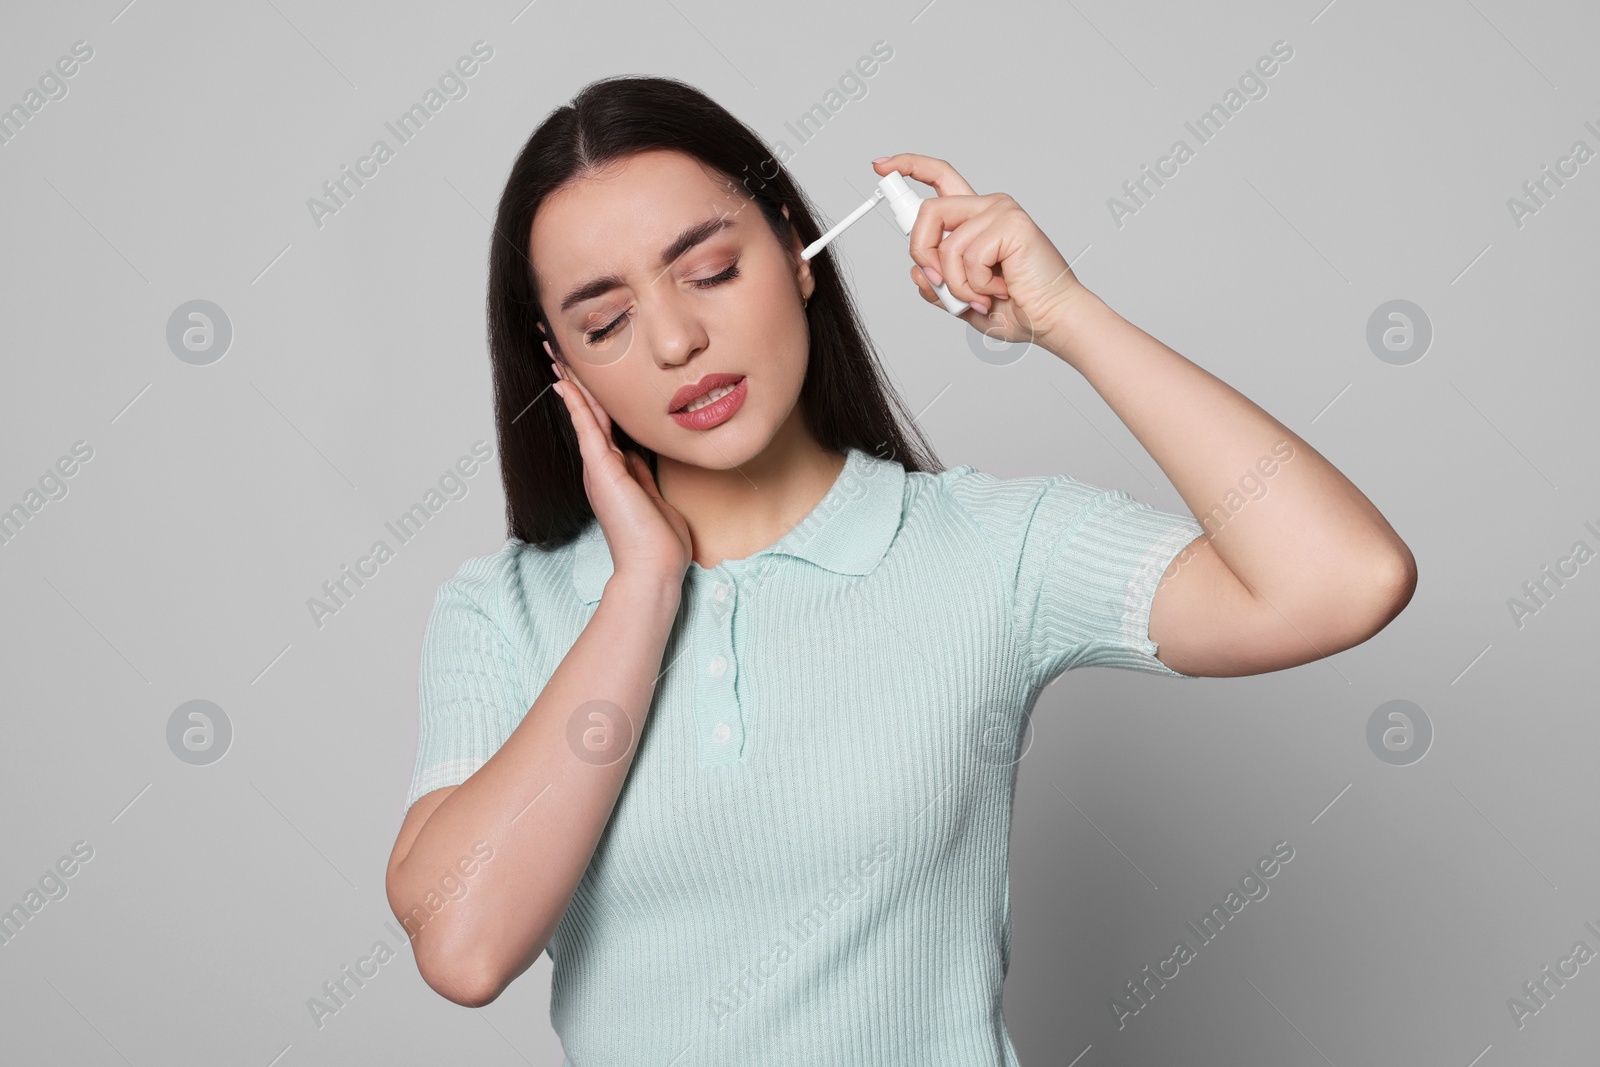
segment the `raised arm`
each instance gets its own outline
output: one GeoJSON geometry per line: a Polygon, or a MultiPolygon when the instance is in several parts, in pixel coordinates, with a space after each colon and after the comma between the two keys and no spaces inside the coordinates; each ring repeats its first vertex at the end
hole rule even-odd
{"type": "Polygon", "coordinates": [[[1166,473],[1205,533],[1179,554],[1158,585],[1148,627],[1160,659],[1175,670],[1198,675],[1244,675],[1282,669],[1337,653],[1373,637],[1407,605],[1415,587],[1416,569],[1412,553],[1368,498],[1319,452],[1245,396],[1120,316],[1086,289],[1051,328],[1049,350],[1084,375],[1166,473]]]}
{"type": "Polygon", "coordinates": [[[941,195],[924,201],[911,234],[912,277],[927,302],[939,304],[930,281],[974,305],[960,317],[993,337],[1039,345],[1084,375],[1169,477],[1205,533],[1180,553],[1156,589],[1148,634],[1159,646],[1158,658],[1176,671],[1199,675],[1241,675],[1273,671],[1333,654],[1373,637],[1405,607],[1414,591],[1417,571],[1412,553],[1374,506],[1340,471],[1285,426],[1233,388],[1121,317],[1077,279],[1061,254],[1014,199],[1003,193],[978,195],[946,161],[909,153],[874,160],[879,175],[893,169],[934,186],[941,195]]]}

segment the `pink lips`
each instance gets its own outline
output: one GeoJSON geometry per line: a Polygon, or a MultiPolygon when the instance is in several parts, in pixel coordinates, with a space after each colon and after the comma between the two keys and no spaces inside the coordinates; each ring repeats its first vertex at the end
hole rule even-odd
{"type": "Polygon", "coordinates": [[[721,386],[735,383],[744,376],[734,373],[712,373],[704,376],[698,381],[681,387],[675,391],[669,402],[669,413],[678,412],[691,402],[721,386]]]}
{"type": "MultiPolygon", "coordinates": [[[[715,378],[723,378],[723,381],[713,383],[710,388],[728,384],[727,378],[739,383],[717,400],[694,411],[673,411],[669,416],[679,425],[690,430],[705,430],[725,422],[737,412],[745,400],[748,390],[748,380],[741,375],[710,375],[692,388],[697,388],[715,378]]],[[[710,389],[701,389],[696,395],[703,395],[710,389]]]]}

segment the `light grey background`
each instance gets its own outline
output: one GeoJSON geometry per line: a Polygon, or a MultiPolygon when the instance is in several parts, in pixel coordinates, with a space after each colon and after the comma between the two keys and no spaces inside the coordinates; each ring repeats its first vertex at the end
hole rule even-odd
{"type": "MultiPolygon", "coordinates": [[[[1006,1015],[1023,1064],[1536,1065],[1592,1062],[1600,1029],[1600,962],[1587,965],[1519,1029],[1506,1003],[1600,925],[1594,664],[1600,562],[1589,562],[1519,628],[1507,601],[1580,542],[1600,550],[1593,339],[1600,162],[1590,162],[1518,227],[1507,202],[1581,140],[1600,149],[1595,9],[1576,0],[1186,4],[909,2],[768,7],[701,0],[606,4],[326,5],[290,0],[12,6],[0,42],[0,105],[16,102],[80,39],[95,54],[0,152],[5,391],[0,396],[0,507],[11,508],[81,439],[94,454],[0,552],[5,830],[0,908],[16,904],[78,840],[95,853],[0,952],[1,1060],[85,1064],[560,1063],[548,1017],[547,957],[484,1010],[458,1008],[428,990],[392,929],[381,883],[414,758],[419,640],[437,584],[505,538],[497,466],[484,469],[320,628],[306,606],[479,440],[494,441],[483,317],[487,223],[513,156],[537,122],[589,80],[622,71],[682,76],[792,152],[796,178],[837,219],[870,190],[872,156],[911,150],[948,158],[979,191],[1012,193],[1110,306],[1273,412],[1353,479],[1415,550],[1421,583],[1407,612],[1368,645],[1275,676],[1186,682],[1102,669],[1068,673],[1041,697],[1017,795],[1011,881],[1016,919],[1006,1015]],[[494,57],[338,214],[316,225],[306,204],[480,39],[494,57]],[[1281,840],[1294,860],[1123,1029],[1108,1005],[1281,840]],[[1158,157],[1280,40],[1295,54],[1135,215],[1114,224],[1106,201],[1158,157]],[[224,759],[194,767],[168,749],[168,717],[196,698],[219,704],[234,730],[224,759]],[[1368,348],[1368,316],[1396,298],[1422,307],[1435,335],[1423,359],[1396,367],[1368,348]],[[1396,698],[1419,705],[1435,732],[1425,759],[1394,767],[1368,747],[1368,718],[1396,698]],[[194,367],[167,346],[168,317],[196,298],[219,305],[234,331],[224,358],[194,367]],[[805,145],[788,130],[881,39],[894,53],[805,145]],[[400,952],[319,1028],[306,1003],[381,940],[400,952]]],[[[1183,502],[1110,409],[1074,371],[1039,349],[1001,367],[975,357],[962,326],[915,295],[903,241],[882,214],[839,239],[873,336],[944,461],[1011,476],[1065,472],[1176,511],[1183,502]]]]}

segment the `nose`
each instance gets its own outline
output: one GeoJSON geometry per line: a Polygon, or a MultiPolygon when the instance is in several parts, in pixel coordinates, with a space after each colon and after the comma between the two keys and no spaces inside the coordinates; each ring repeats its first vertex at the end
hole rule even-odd
{"type": "Polygon", "coordinates": [[[673,369],[683,366],[710,343],[705,324],[691,294],[680,292],[667,282],[655,287],[642,327],[653,360],[661,369],[673,369]]]}

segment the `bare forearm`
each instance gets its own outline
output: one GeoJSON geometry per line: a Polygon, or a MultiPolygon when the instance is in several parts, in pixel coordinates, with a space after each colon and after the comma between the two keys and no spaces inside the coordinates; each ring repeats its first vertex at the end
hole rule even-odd
{"type": "Polygon", "coordinates": [[[542,953],[588,864],[626,778],[662,666],[663,649],[678,608],[681,586],[665,579],[612,577],[589,622],[501,749],[431,812],[391,879],[397,914],[412,900],[420,903],[479,841],[493,849],[493,859],[472,874],[465,894],[451,901],[412,936],[419,966],[447,982],[472,987],[472,999],[491,999],[542,953]]]}
{"type": "Polygon", "coordinates": [[[1263,599],[1279,606],[1302,605],[1384,589],[1412,566],[1410,551],[1365,495],[1311,446],[1242,394],[1117,314],[1095,295],[1084,290],[1069,319],[1051,329],[1049,350],[1082,373],[1162,468],[1202,526],[1219,557],[1244,584],[1263,599]]]}

